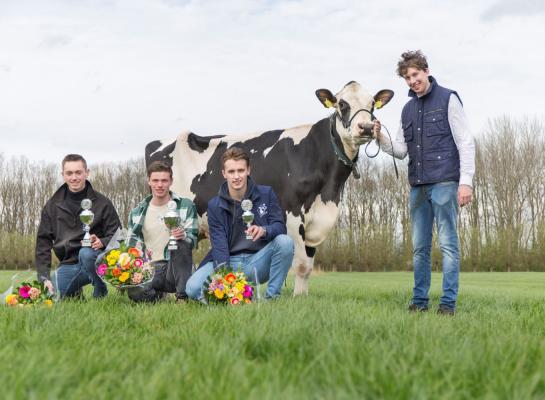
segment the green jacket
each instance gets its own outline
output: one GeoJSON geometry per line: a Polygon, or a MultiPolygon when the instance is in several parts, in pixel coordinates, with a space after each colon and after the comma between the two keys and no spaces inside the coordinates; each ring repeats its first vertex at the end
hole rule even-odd
{"type": "MultiPolygon", "coordinates": [[[[189,199],[180,197],[174,193],[170,191],[171,199],[175,201],[177,205],[177,209],[181,218],[181,227],[184,227],[187,236],[184,240],[191,244],[192,249],[196,247],[198,234],[198,215],[194,203],[189,199]]],[[[141,242],[145,248],[145,243],[142,231],[146,213],[153,195],[149,195],[134,208],[130,212],[128,220],[128,230],[131,234],[129,240],[129,246],[135,246],[137,242],[141,242]]],[[[166,244],[164,251],[164,256],[165,260],[170,259],[170,252],[166,244]]]]}

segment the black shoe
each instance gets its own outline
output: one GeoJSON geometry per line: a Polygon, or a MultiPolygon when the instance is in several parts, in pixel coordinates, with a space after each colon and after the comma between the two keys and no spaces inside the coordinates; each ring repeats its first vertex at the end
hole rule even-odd
{"type": "Polygon", "coordinates": [[[455,315],[455,311],[454,309],[441,304],[438,309],[437,312],[438,314],[454,316],[455,315]]]}
{"type": "Polygon", "coordinates": [[[428,307],[426,306],[419,306],[415,304],[411,304],[408,308],[409,312],[426,312],[428,311],[428,307]]]}

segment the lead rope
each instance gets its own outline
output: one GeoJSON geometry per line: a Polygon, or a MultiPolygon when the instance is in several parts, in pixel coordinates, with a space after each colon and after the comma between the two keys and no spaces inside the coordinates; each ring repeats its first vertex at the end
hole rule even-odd
{"type": "MultiPolygon", "coordinates": [[[[386,126],[381,124],[385,129],[388,135],[390,142],[390,143],[392,150],[392,159],[396,175],[396,179],[399,179],[399,174],[397,166],[394,155],[393,154],[393,142],[389,131],[387,127],[386,126]]],[[[380,144],[378,143],[378,139],[376,139],[377,141],[377,149],[376,153],[372,155],[368,154],[368,150],[367,150],[371,142],[371,141],[366,144],[364,151],[367,157],[369,158],[373,158],[377,157],[380,152],[380,144]]],[[[372,115],[374,119],[374,115],[372,114],[372,115]]]]}

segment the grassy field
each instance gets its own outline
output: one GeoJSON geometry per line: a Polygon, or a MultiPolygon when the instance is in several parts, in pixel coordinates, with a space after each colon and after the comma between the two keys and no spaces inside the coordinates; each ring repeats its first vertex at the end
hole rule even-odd
{"type": "MultiPolygon", "coordinates": [[[[411,292],[412,274],[401,273],[325,273],[311,277],[311,295],[295,298],[286,295],[278,302],[238,308],[208,307],[197,304],[178,305],[170,301],[155,305],[136,305],[114,292],[103,301],[62,302],[51,309],[12,309],[0,307],[0,358],[3,362],[0,377],[1,399],[103,399],[126,398],[161,399],[376,399],[545,399],[545,273],[462,273],[458,314],[453,318],[436,314],[441,276],[434,273],[432,293],[433,313],[409,314],[406,310],[411,292]]],[[[0,273],[0,291],[7,289],[11,273],[0,273]]],[[[289,278],[286,294],[291,293],[293,279],[289,278]]]]}

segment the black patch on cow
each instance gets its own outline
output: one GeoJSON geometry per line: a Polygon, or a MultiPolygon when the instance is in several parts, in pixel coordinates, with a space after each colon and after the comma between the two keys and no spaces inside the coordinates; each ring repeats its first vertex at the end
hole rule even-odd
{"type": "Polygon", "coordinates": [[[305,249],[307,257],[312,258],[313,258],[316,252],[316,248],[307,246],[305,246],[305,249]]]}
{"type": "Polygon", "coordinates": [[[187,139],[188,146],[193,150],[202,153],[208,149],[211,140],[224,137],[226,135],[204,136],[199,136],[193,133],[189,133],[187,139]]]}
{"type": "Polygon", "coordinates": [[[300,224],[299,229],[299,233],[302,238],[303,242],[305,239],[305,232],[304,225],[302,224],[300,224]]]}
{"type": "Polygon", "coordinates": [[[157,151],[162,145],[161,141],[153,141],[148,144],[145,149],[145,156],[146,168],[152,161],[162,161],[166,162],[170,166],[172,166],[172,154],[174,150],[176,145],[176,141],[165,147],[161,150],[157,151]]]}
{"type": "MultiPolygon", "coordinates": [[[[221,171],[221,157],[228,147],[226,142],[221,141],[208,161],[207,160],[206,172],[196,176],[191,183],[190,190],[196,194],[194,201],[200,216],[206,211],[208,201],[217,194],[220,186],[224,181],[221,171]],[[212,175],[208,171],[213,171],[212,175]]],[[[254,168],[260,169],[265,163],[264,151],[278,142],[278,138],[282,134],[283,130],[277,130],[273,131],[269,131],[243,142],[234,143],[233,146],[240,147],[247,151],[250,157],[250,164],[253,172],[254,168]]],[[[273,173],[274,169],[269,167],[269,173],[273,173]]]]}

